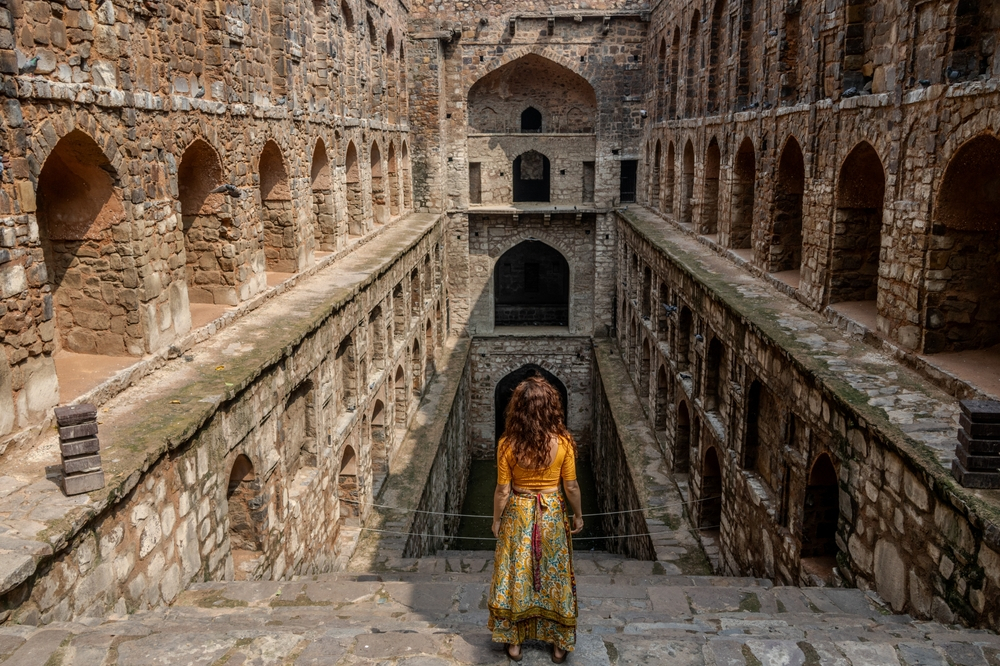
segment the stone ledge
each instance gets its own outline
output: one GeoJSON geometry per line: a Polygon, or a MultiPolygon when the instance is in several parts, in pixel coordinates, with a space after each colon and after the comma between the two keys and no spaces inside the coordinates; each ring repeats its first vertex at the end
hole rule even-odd
{"type": "MultiPolygon", "coordinates": [[[[940,457],[953,454],[954,443],[950,442],[950,451],[930,446],[940,428],[923,431],[916,425],[893,422],[879,397],[871,397],[853,386],[845,376],[845,368],[852,367],[862,374],[870,374],[866,359],[877,352],[862,342],[848,339],[820,313],[801,306],[744,273],[727,259],[703,249],[704,244],[648,210],[617,211],[635,233],[660,251],[664,258],[703,287],[708,295],[739,316],[754,333],[782,350],[782,355],[796,371],[813,380],[825,398],[834,401],[843,412],[855,414],[877,432],[886,448],[898,454],[923,475],[922,481],[943,502],[953,508],[983,533],[983,542],[995,550],[1000,547],[1000,491],[973,491],[959,487],[940,457]],[[808,340],[800,338],[796,324],[809,329],[808,340]],[[837,347],[836,364],[831,364],[829,347],[837,347]],[[709,268],[709,257],[717,264],[709,268]]],[[[908,391],[936,409],[953,415],[957,432],[957,401],[910,370],[901,366],[899,382],[905,383],[908,391]]]]}
{"type": "MultiPolygon", "coordinates": [[[[101,435],[106,450],[115,449],[105,462],[106,488],[69,498],[63,496],[57,478],[18,480],[7,476],[8,484],[0,484],[0,527],[7,529],[9,548],[0,538],[0,550],[18,553],[5,568],[0,568],[0,594],[7,593],[34,574],[40,565],[65,548],[94,519],[125,498],[139,484],[145,473],[170,451],[186,443],[212,418],[220,406],[232,400],[259,378],[262,372],[288,355],[326,319],[344,307],[439,224],[441,215],[413,214],[384,229],[377,247],[369,243],[362,252],[351,252],[336,269],[335,279],[314,280],[292,292],[269,312],[259,306],[332,265],[330,256],[313,270],[305,272],[260,296],[255,308],[257,317],[272,319],[264,324],[271,336],[255,339],[253,348],[228,355],[221,366],[214,356],[182,364],[180,381],[158,383],[140,411],[126,404],[112,412],[100,409],[101,435]]],[[[191,338],[190,348],[212,337],[216,330],[200,329],[201,339],[191,338]]],[[[54,432],[36,451],[24,452],[36,460],[55,437],[54,432]]],[[[157,367],[149,366],[147,374],[169,364],[163,355],[157,367]]],[[[227,323],[237,323],[234,315],[227,323]]]]}

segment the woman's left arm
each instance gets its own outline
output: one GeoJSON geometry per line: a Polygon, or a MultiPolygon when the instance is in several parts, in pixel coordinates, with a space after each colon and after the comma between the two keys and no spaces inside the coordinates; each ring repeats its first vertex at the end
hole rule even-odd
{"type": "Polygon", "coordinates": [[[499,536],[500,527],[502,514],[511,493],[511,485],[498,483],[495,490],[494,497],[493,517],[492,532],[495,538],[499,536]]]}

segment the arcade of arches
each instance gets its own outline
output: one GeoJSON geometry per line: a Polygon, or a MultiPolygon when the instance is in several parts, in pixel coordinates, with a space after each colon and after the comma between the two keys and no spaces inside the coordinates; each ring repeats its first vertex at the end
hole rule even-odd
{"type": "MultiPolygon", "coordinates": [[[[0,531],[16,540],[16,573],[0,576],[0,602],[15,621],[58,622],[170,604],[192,581],[288,578],[342,570],[370,539],[403,558],[452,546],[460,510],[472,462],[493,457],[510,391],[524,377],[537,372],[558,386],[583,465],[592,466],[611,553],[667,559],[673,546],[650,537],[667,526],[718,574],[762,577],[785,585],[841,585],[873,590],[897,613],[1000,629],[1000,504],[994,494],[965,486],[999,484],[992,455],[955,455],[962,399],[1000,399],[1000,127],[997,123],[1000,13],[990,2],[864,0],[832,13],[820,1],[602,2],[585,11],[518,3],[470,4],[471,22],[429,3],[247,2],[220,15],[206,5],[12,3],[0,12],[0,112],[0,463],[5,481],[0,510],[0,531]],[[104,487],[77,501],[63,498],[52,407],[87,402],[99,407],[104,487]],[[403,535],[370,536],[392,522],[403,535]]],[[[993,423],[971,438],[988,450],[993,423]]]]}

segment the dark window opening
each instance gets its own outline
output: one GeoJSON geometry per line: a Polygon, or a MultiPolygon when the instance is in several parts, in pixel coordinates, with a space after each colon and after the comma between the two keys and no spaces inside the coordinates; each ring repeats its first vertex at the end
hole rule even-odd
{"type": "Polygon", "coordinates": [[[563,416],[564,424],[567,405],[567,390],[564,384],[554,375],[540,366],[533,364],[527,364],[505,376],[497,385],[495,392],[495,439],[497,443],[505,430],[505,413],[515,388],[523,381],[531,376],[540,375],[559,391],[563,409],[563,416]]]}
{"type": "Polygon", "coordinates": [[[495,326],[568,326],[569,284],[569,267],[564,257],[556,250],[540,241],[524,241],[506,252],[497,263],[494,276],[495,316],[495,326]]]}
{"type": "Polygon", "coordinates": [[[521,132],[542,132],[542,116],[540,111],[532,107],[529,107],[521,113],[521,132]]]}
{"type": "Polygon", "coordinates": [[[470,203],[475,204],[482,204],[481,168],[481,164],[477,162],[471,162],[469,166],[470,203]]]}
{"type": "Polygon", "coordinates": [[[620,193],[620,199],[621,203],[634,203],[636,199],[637,160],[621,160],[620,193]]]}
{"type": "Polygon", "coordinates": [[[513,202],[548,202],[550,198],[550,163],[547,157],[536,151],[532,150],[517,157],[513,164],[513,202]]]}

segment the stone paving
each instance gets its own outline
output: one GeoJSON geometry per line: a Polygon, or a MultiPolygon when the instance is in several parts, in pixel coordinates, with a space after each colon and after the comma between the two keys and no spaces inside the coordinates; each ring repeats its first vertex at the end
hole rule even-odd
{"type": "MultiPolygon", "coordinates": [[[[489,641],[486,605],[492,552],[445,552],[376,574],[331,574],[284,582],[203,583],[192,586],[173,606],[92,625],[57,623],[41,628],[20,625],[0,628],[0,657],[5,665],[88,666],[233,665],[319,665],[441,666],[507,663],[500,646],[489,641]]],[[[1000,637],[992,633],[953,628],[889,614],[877,597],[852,589],[774,587],[764,579],[669,575],[661,563],[623,559],[602,553],[575,554],[580,607],[577,649],[566,662],[583,666],[650,664],[734,666],[786,665],[887,666],[1000,666],[1000,637]]],[[[525,665],[550,663],[545,644],[525,645],[525,665]]]]}

